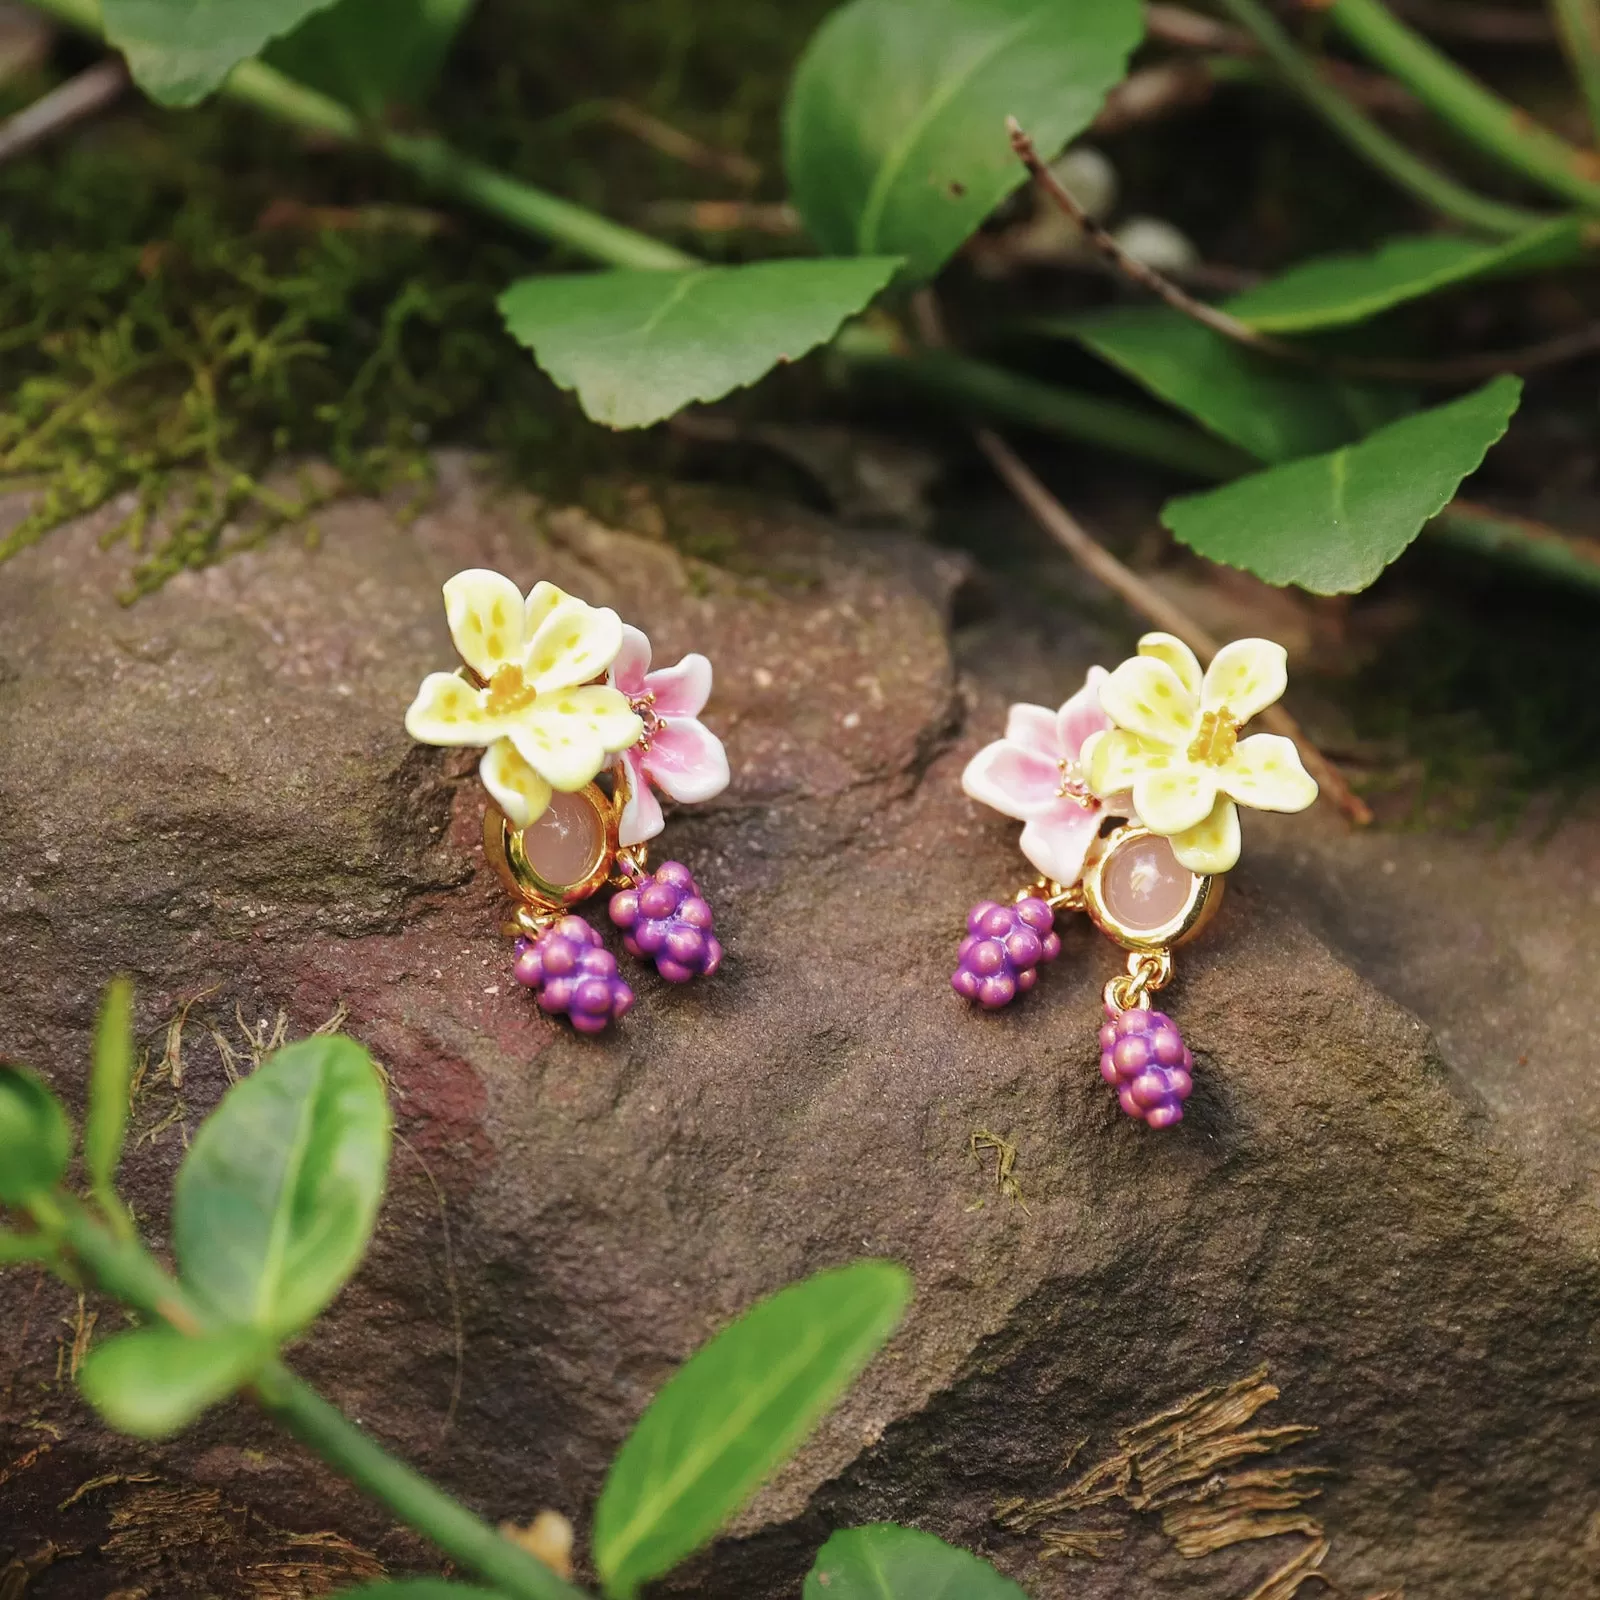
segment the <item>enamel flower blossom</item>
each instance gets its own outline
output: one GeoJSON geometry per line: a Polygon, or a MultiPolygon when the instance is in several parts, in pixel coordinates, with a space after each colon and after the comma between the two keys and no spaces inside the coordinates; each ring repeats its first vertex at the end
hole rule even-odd
{"type": "Polygon", "coordinates": [[[722,742],[698,720],[713,687],[711,662],[699,653],[688,654],[674,666],[651,671],[652,647],[644,632],[624,624],[621,645],[608,679],[641,719],[643,731],[637,743],[622,753],[629,790],[619,823],[619,842],[624,846],[641,843],[661,833],[665,820],[652,786],[679,802],[693,803],[710,799],[727,787],[731,774],[722,742]]]}
{"type": "Polygon", "coordinates": [[[1109,676],[1101,667],[1093,667],[1083,686],[1056,711],[1023,702],[1010,707],[1004,737],[977,752],[962,774],[962,787],[970,797],[1026,824],[1019,840],[1024,855],[1046,878],[1066,887],[1076,884],[1107,807],[1088,784],[1082,762],[1087,743],[1113,726],[1101,706],[1100,693],[1109,676]]]}
{"type": "Polygon", "coordinates": [[[547,582],[539,582],[525,599],[512,581],[493,571],[473,569],[456,574],[443,587],[451,637],[471,676],[438,671],[425,678],[404,722],[408,732],[419,741],[435,745],[487,747],[479,771],[486,788],[513,824],[525,828],[543,814],[554,790],[577,792],[593,780],[611,757],[638,742],[645,725],[619,689],[598,681],[622,649],[623,625],[613,610],[591,606],[547,582]]]}
{"type": "Polygon", "coordinates": [[[1100,704],[1115,727],[1091,737],[1080,755],[1090,790],[1104,798],[1131,790],[1133,811],[1150,830],[1170,838],[1176,860],[1195,874],[1223,874],[1236,864],[1241,849],[1237,805],[1284,812],[1298,812],[1311,804],[1319,793],[1290,738],[1267,734],[1238,737],[1245,723],[1280,697],[1286,686],[1286,651],[1263,638],[1239,640],[1221,649],[1203,675],[1192,650],[1172,635],[1151,632],[1140,640],[1137,655],[1121,664],[1100,686],[1100,704]]]}

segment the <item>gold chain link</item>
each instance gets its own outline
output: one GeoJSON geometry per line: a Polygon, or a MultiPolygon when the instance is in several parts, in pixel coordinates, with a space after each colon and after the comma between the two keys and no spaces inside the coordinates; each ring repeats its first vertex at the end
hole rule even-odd
{"type": "Polygon", "coordinates": [[[1118,974],[1108,981],[1103,992],[1106,1004],[1120,1012],[1130,1009],[1150,1010],[1150,993],[1164,987],[1172,978],[1173,966],[1171,951],[1164,950],[1129,953],[1126,974],[1118,974]]]}

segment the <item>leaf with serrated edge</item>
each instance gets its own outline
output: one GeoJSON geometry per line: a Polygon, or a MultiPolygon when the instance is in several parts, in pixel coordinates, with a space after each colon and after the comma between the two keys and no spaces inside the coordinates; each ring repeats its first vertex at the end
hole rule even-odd
{"type": "Polygon", "coordinates": [[[804,1584],[802,1600],[1028,1600],[1025,1591],[986,1562],[925,1532],[884,1522],[835,1532],[822,1547],[804,1584]]]}
{"type": "Polygon", "coordinates": [[[575,390],[588,417],[615,428],[639,427],[663,420],[690,403],[710,401],[758,380],[779,362],[794,360],[828,339],[887,283],[899,264],[895,258],[870,257],[855,259],[801,259],[676,271],[621,271],[529,277],[507,288],[498,301],[510,334],[530,349],[559,387],[575,390]]]}
{"type": "Polygon", "coordinates": [[[694,1355],[658,1393],[612,1464],[595,1513],[592,1549],[607,1595],[628,1600],[644,1582],[671,1569],[713,1536],[795,1448],[895,1329],[911,1296],[910,1276],[892,1262],[866,1261],[820,1273],[761,1301],[694,1355]]]}
{"type": "Polygon", "coordinates": [[[1273,584],[1294,584],[1321,595],[1363,590],[1413,541],[1425,523],[1452,499],[1460,482],[1479,466],[1488,449],[1502,436],[1521,396],[1521,380],[1503,375],[1464,397],[1400,420],[1339,451],[1276,466],[1208,492],[1167,502],[1161,518],[1177,539],[1208,559],[1247,570],[1273,584]]]}
{"type": "Polygon", "coordinates": [[[304,1039],[277,1052],[252,1075],[234,1086],[200,1128],[176,1176],[172,1241],[184,1287],[211,1312],[230,1323],[257,1327],[280,1339],[302,1329],[331,1301],[364,1254],[384,1189],[391,1122],[383,1083],[368,1054],[352,1039],[332,1034],[304,1039]]]}
{"type": "Polygon", "coordinates": [[[1591,219],[1560,219],[1511,240],[1491,243],[1463,236],[1441,234],[1394,238],[1373,251],[1342,253],[1312,259],[1228,300],[1223,309],[1262,331],[1284,334],[1302,333],[1359,322],[1403,303],[1476,279],[1540,271],[1579,260],[1586,250],[1584,229],[1593,227],[1591,219]]]}
{"type": "Polygon", "coordinates": [[[255,57],[270,40],[289,33],[307,17],[331,4],[334,0],[101,0],[102,20],[108,42],[124,54],[134,80],[153,99],[166,106],[192,106],[219,87],[238,62],[255,57]]]}
{"type": "Polygon", "coordinates": [[[1049,157],[1090,124],[1144,33],[1140,0],[854,0],[830,15],[810,42],[796,71],[783,118],[785,163],[795,203],[813,239],[835,254],[902,254],[912,277],[929,278],[1027,174],[1010,148],[1004,119],[1015,116],[1049,157]]]}

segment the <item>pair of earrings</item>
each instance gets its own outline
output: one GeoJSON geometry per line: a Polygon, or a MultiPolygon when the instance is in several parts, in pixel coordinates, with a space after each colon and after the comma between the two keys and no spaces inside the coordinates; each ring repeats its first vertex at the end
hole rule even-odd
{"type": "MultiPolygon", "coordinates": [[[[971,909],[952,984],[958,994],[994,1010],[1035,986],[1039,966],[1060,954],[1056,914],[1079,910],[1128,953],[1126,969],[1105,984],[1100,1070],[1128,1114],[1155,1128],[1178,1123],[1192,1086],[1193,1058],[1169,1016],[1151,1009],[1151,996],[1171,981],[1174,949],[1200,932],[1221,903],[1224,877],[1240,857],[1239,805],[1290,812],[1310,806],[1318,792],[1290,739],[1266,733],[1240,738],[1243,726],[1282,695],[1287,683],[1284,649],[1254,638],[1227,645],[1203,673],[1192,651],[1173,635],[1150,633],[1114,672],[1092,668],[1083,687],[1056,711],[1025,703],[1011,706],[1004,735],[974,756],[961,777],[967,795],[1024,824],[1019,846],[1039,875],[1005,904],[986,900],[971,909]]],[[[652,670],[649,639],[617,617],[541,581],[525,598],[508,577],[474,568],[445,583],[446,618],[463,667],[427,676],[406,716],[407,731],[426,744],[485,748],[478,772],[491,799],[484,820],[485,853],[515,901],[503,930],[517,940],[513,971],[547,1013],[567,1015],[578,1030],[596,1033],[630,1009],[634,997],[598,933],[571,908],[611,886],[610,912],[627,950],[676,983],[716,972],[721,956],[711,909],[686,866],[672,860],[649,872],[646,845],[664,826],[656,788],[677,802],[707,801],[727,786],[730,771],[722,744],[698,719],[712,689],[711,663],[694,653],[670,668],[652,670]]]]}
{"type": "Polygon", "coordinates": [[[1242,639],[1220,650],[1204,673],[1190,648],[1170,634],[1152,632],[1139,640],[1138,653],[1110,673],[1092,667],[1083,687],[1055,712],[1028,703],[1011,706],[1003,738],[981,749],[964,770],[961,784],[970,797],[1024,823],[1019,846],[1040,875],[1006,905],[987,900],[972,908],[952,984],[958,994],[995,1009],[1035,986],[1038,966],[1060,954],[1054,919],[1061,910],[1081,911],[1128,954],[1126,968],[1105,985],[1100,1068],[1126,1113],[1156,1129],[1180,1122],[1193,1082],[1193,1057],[1169,1016],[1152,1009],[1150,996],[1171,981],[1174,949],[1199,934],[1221,903],[1225,875],[1238,861],[1241,845],[1238,806],[1295,813],[1311,805],[1318,792],[1291,739],[1268,733],[1239,738],[1245,723],[1281,697],[1287,682],[1285,651],[1266,639],[1242,639]]]}
{"type": "Polygon", "coordinates": [[[671,860],[649,872],[647,844],[665,825],[656,789],[681,802],[707,801],[727,786],[730,771],[722,744],[698,719],[711,691],[712,669],[706,657],[691,653],[673,667],[653,670],[650,640],[608,608],[594,607],[543,581],[524,597],[510,578],[475,568],[458,574],[443,585],[447,622],[463,667],[427,676],[406,715],[406,730],[424,744],[485,747],[478,773],[491,798],[484,820],[484,851],[515,902],[502,930],[515,939],[514,976],[549,1014],[565,1014],[580,1032],[596,1033],[630,1009],[635,997],[597,931],[571,908],[608,886],[616,888],[608,909],[630,955],[654,961],[661,976],[676,983],[715,973],[722,958],[711,908],[685,865],[671,860]]]}

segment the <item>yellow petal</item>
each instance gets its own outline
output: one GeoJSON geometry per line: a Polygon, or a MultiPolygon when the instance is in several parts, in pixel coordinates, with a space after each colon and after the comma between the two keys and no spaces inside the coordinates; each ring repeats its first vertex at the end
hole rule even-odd
{"type": "Polygon", "coordinates": [[[1202,710],[1226,708],[1234,725],[1241,726],[1260,711],[1278,700],[1287,686],[1286,652],[1282,646],[1266,639],[1252,638],[1232,642],[1219,651],[1206,671],[1201,691],[1202,710]]]}
{"type": "Polygon", "coordinates": [[[1197,715],[1196,699],[1169,664],[1151,657],[1136,656],[1121,663],[1100,686],[1101,707],[1118,726],[1158,745],[1186,748],[1192,737],[1197,715]]]}
{"type": "Polygon", "coordinates": [[[609,685],[587,685],[580,687],[553,691],[539,698],[533,709],[533,714],[561,720],[563,725],[576,725],[598,740],[607,754],[616,753],[635,744],[643,733],[643,724],[624,694],[609,685]]]}
{"type": "Polygon", "coordinates": [[[522,594],[509,578],[485,569],[468,569],[453,576],[443,587],[447,618],[453,641],[463,660],[483,678],[491,678],[497,666],[521,659],[524,641],[522,594]]]}
{"type": "Polygon", "coordinates": [[[1203,875],[1223,873],[1231,869],[1239,858],[1241,842],[1237,808],[1227,796],[1219,796],[1207,818],[1198,825],[1171,838],[1173,853],[1179,863],[1191,871],[1203,875]]]}
{"type": "Polygon", "coordinates": [[[490,716],[484,708],[484,695],[455,673],[435,672],[424,680],[405,718],[406,731],[416,740],[433,745],[454,746],[489,745],[502,730],[502,719],[490,716]]]}
{"type": "Polygon", "coordinates": [[[1168,770],[1144,771],[1134,778],[1132,789],[1133,807],[1140,820],[1156,833],[1168,836],[1182,834],[1204,822],[1212,811],[1217,797],[1218,783],[1214,772],[1202,767],[1179,764],[1168,770]]]}
{"type": "Polygon", "coordinates": [[[582,684],[606,671],[622,646],[622,624],[616,613],[608,608],[595,608],[573,597],[562,597],[544,616],[529,642],[523,669],[525,679],[540,693],[582,684]]]}
{"type": "Polygon", "coordinates": [[[1140,773],[1149,770],[1161,770],[1170,766],[1174,758],[1166,747],[1154,745],[1120,728],[1092,735],[1080,750],[1080,766],[1086,782],[1093,793],[1104,799],[1127,791],[1140,773]]]}
{"type": "Polygon", "coordinates": [[[506,731],[520,753],[555,789],[570,792],[583,788],[606,765],[610,755],[637,741],[643,725],[619,692],[606,686],[593,686],[542,695],[535,705],[520,715],[506,731]]]}
{"type": "Polygon", "coordinates": [[[523,759],[509,739],[500,738],[488,748],[480,764],[479,772],[484,785],[511,823],[518,828],[527,827],[541,816],[550,802],[552,787],[523,759]]]}
{"type": "Polygon", "coordinates": [[[1202,674],[1198,660],[1188,645],[1174,635],[1161,632],[1151,632],[1141,637],[1138,643],[1138,655],[1167,662],[1189,693],[1197,698],[1200,693],[1202,674]]]}
{"type": "Polygon", "coordinates": [[[1318,796],[1318,785],[1303,768],[1298,750],[1291,739],[1279,735],[1257,734],[1242,740],[1217,775],[1220,788],[1238,802],[1258,809],[1293,813],[1307,808],[1318,796]]]}
{"type": "Polygon", "coordinates": [[[524,638],[532,640],[544,620],[557,605],[570,597],[554,583],[540,580],[529,593],[525,604],[524,623],[524,638]]]}

